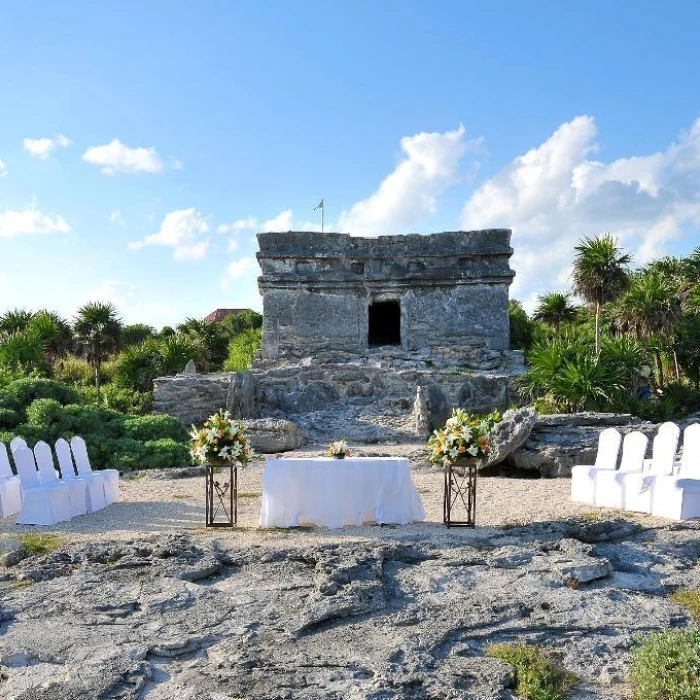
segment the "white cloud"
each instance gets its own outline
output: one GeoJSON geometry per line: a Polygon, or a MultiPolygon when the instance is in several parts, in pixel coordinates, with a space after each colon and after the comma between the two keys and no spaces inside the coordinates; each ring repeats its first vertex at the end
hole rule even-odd
{"type": "Polygon", "coordinates": [[[138,249],[148,245],[160,245],[172,247],[174,259],[179,260],[199,259],[205,256],[208,250],[210,242],[208,238],[201,238],[209,232],[209,227],[206,221],[195,208],[176,210],[165,215],[158,232],[148,236],[141,241],[130,243],[129,248],[138,249]]]}
{"type": "Polygon", "coordinates": [[[73,143],[66,136],[58,134],[54,139],[45,137],[36,139],[28,138],[24,138],[22,143],[24,148],[34,157],[42,159],[47,159],[51,150],[58,148],[65,148],[73,143]]]}
{"type": "Polygon", "coordinates": [[[120,311],[131,304],[139,291],[134,285],[116,280],[105,280],[100,285],[89,292],[85,297],[82,303],[98,301],[113,303],[120,311]]]}
{"type": "MultiPolygon", "coordinates": [[[[421,133],[400,139],[403,158],[395,168],[380,184],[376,192],[366,199],[356,203],[349,210],[341,212],[337,227],[356,235],[364,235],[405,232],[436,212],[439,196],[449,187],[461,180],[460,163],[466,151],[478,151],[482,139],[465,140],[465,127],[461,126],[455,130],[442,133],[421,133]]],[[[296,219],[291,209],[285,209],[272,219],[262,220],[252,216],[219,226],[217,232],[234,236],[246,231],[257,232],[300,230],[321,231],[320,217],[312,221],[296,219]]],[[[337,230],[334,223],[326,219],[325,231],[337,230]]]]}
{"type": "Polygon", "coordinates": [[[240,258],[230,263],[227,268],[223,279],[220,286],[225,287],[232,281],[248,283],[246,286],[251,287],[255,277],[261,272],[257,261],[254,256],[240,258]]]}
{"type": "Polygon", "coordinates": [[[355,204],[347,211],[340,213],[340,229],[355,235],[367,235],[405,232],[436,212],[438,198],[449,186],[458,182],[460,162],[467,150],[476,150],[481,140],[464,141],[465,128],[461,125],[457,130],[440,133],[422,133],[400,139],[404,157],[396,167],[381,183],[376,191],[370,197],[355,204]]]}
{"type": "Polygon", "coordinates": [[[196,316],[198,311],[196,303],[184,309],[182,304],[173,304],[170,300],[158,298],[158,290],[145,290],[127,282],[116,280],[105,280],[81,299],[77,304],[71,305],[70,314],[78,306],[91,301],[110,302],[116,306],[119,314],[125,323],[143,323],[157,327],[167,324],[174,326],[188,316],[196,316]]]}
{"type": "Polygon", "coordinates": [[[33,208],[22,211],[7,210],[0,214],[0,238],[24,235],[42,235],[66,233],[71,230],[69,225],[62,216],[45,214],[33,208]]]}
{"type": "Polygon", "coordinates": [[[110,213],[110,218],[109,216],[110,223],[113,223],[119,226],[125,226],[126,223],[121,214],[121,210],[115,210],[110,213]]]}
{"type": "Polygon", "coordinates": [[[497,227],[512,228],[514,253],[512,264],[517,273],[512,293],[532,308],[537,295],[568,284],[575,244],[582,237],[611,232],[639,263],[667,253],[668,243],[687,234],[688,227],[700,226],[700,119],[676,141],[660,152],[617,159],[608,163],[590,157],[598,150],[596,122],[591,116],[579,116],[561,126],[543,143],[515,159],[475,191],[463,208],[462,226],[467,229],[497,227]]]}
{"type": "Polygon", "coordinates": [[[101,172],[108,175],[112,175],[116,172],[135,173],[141,172],[158,173],[164,169],[163,161],[154,147],[143,147],[131,148],[123,144],[116,138],[107,144],[90,148],[86,150],[82,157],[84,161],[101,167],[101,172]]]}
{"type": "Polygon", "coordinates": [[[235,235],[242,232],[255,230],[258,226],[258,219],[249,215],[249,218],[237,220],[229,224],[222,224],[217,227],[217,233],[228,235],[231,234],[235,235]]]}
{"type": "Polygon", "coordinates": [[[7,170],[5,165],[3,161],[0,158],[0,178],[5,177],[7,174],[7,170]]]}

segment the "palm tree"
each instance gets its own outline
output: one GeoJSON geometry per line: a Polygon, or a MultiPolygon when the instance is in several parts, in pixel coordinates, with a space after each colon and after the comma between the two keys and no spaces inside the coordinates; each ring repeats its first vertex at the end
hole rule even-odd
{"type": "Polygon", "coordinates": [[[658,272],[645,270],[631,274],[629,289],[612,308],[613,321],[619,330],[630,333],[639,339],[648,343],[657,338],[660,342],[654,343],[653,350],[657,365],[659,385],[663,387],[664,381],[663,368],[660,345],[668,345],[669,340],[682,316],[682,306],[677,287],[673,280],[658,272]]]}
{"type": "Polygon", "coordinates": [[[101,367],[103,362],[110,354],[118,350],[122,323],[115,306],[108,302],[90,302],[78,309],[74,325],[75,335],[86,345],[88,362],[95,368],[95,383],[98,406],[100,402],[100,389],[101,367]]]}
{"type": "Polygon", "coordinates": [[[561,323],[572,322],[577,318],[578,312],[578,308],[570,302],[571,295],[567,293],[557,292],[553,292],[538,296],[538,305],[533,315],[534,318],[549,324],[553,326],[558,335],[561,323]]]}
{"type": "Polygon", "coordinates": [[[0,333],[9,334],[25,330],[34,316],[34,312],[19,308],[14,308],[0,315],[0,333]]]}
{"type": "Polygon", "coordinates": [[[627,289],[629,282],[629,275],[627,267],[631,261],[631,256],[621,251],[613,237],[607,234],[596,238],[585,238],[575,247],[576,255],[574,262],[573,278],[574,292],[588,303],[595,306],[595,351],[599,354],[600,346],[600,305],[616,300],[627,289]]]}

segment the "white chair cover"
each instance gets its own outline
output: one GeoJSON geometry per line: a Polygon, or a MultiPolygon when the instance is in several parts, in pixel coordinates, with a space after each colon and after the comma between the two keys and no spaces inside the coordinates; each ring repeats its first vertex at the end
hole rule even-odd
{"type": "Polygon", "coordinates": [[[93,471],[90,463],[86,444],[83,438],[79,436],[74,436],[71,440],[71,448],[79,477],[89,474],[99,475],[103,480],[105,499],[107,505],[119,501],[119,489],[118,485],[119,473],[116,469],[106,469],[95,472],[93,471]]]}
{"type": "Polygon", "coordinates": [[[10,444],[10,452],[13,453],[20,447],[26,447],[28,446],[26,442],[21,436],[16,436],[11,439],[10,444]]]}
{"type": "Polygon", "coordinates": [[[623,508],[624,500],[624,478],[627,473],[637,472],[642,473],[643,463],[648,444],[648,439],[642,432],[634,431],[624,436],[622,456],[619,471],[603,470],[595,470],[595,505],[601,507],[623,508]]]}
{"type": "Polygon", "coordinates": [[[18,512],[21,508],[22,500],[21,483],[19,478],[13,474],[6,447],[4,443],[0,443],[0,519],[18,512]]]}
{"type": "Polygon", "coordinates": [[[87,512],[85,484],[75,481],[59,480],[55,466],[53,455],[50,446],[42,441],[38,441],[34,448],[34,453],[39,473],[39,480],[41,484],[47,486],[54,485],[58,488],[63,488],[68,492],[72,516],[82,515],[87,512]]]}
{"type": "Polygon", "coordinates": [[[40,484],[33,453],[28,447],[18,447],[13,454],[22,486],[23,502],[17,522],[21,524],[52,525],[58,522],[70,520],[72,515],[68,491],[59,484],[45,485],[40,484]]]}
{"type": "Polygon", "coordinates": [[[700,424],[694,424],[687,427],[684,432],[683,451],[679,473],[674,476],[657,476],[654,481],[652,500],[652,514],[676,520],[683,520],[700,517],[700,424]]]}
{"type": "Polygon", "coordinates": [[[106,506],[103,483],[103,478],[98,474],[92,474],[78,477],[76,474],[72,455],[69,443],[65,439],[61,438],[55,443],[55,449],[58,460],[60,466],[62,479],[67,482],[76,481],[84,485],[86,493],[86,512],[90,513],[98,511],[106,506]]]}
{"type": "Polygon", "coordinates": [[[672,474],[677,445],[677,438],[671,430],[658,433],[654,439],[653,448],[653,456],[650,469],[641,473],[632,473],[624,475],[623,482],[623,506],[625,510],[648,513],[652,512],[653,491],[656,479],[659,475],[668,475],[672,474]]]}
{"type": "Polygon", "coordinates": [[[572,468],[571,489],[571,500],[592,505],[595,503],[596,470],[601,469],[616,470],[622,440],[622,436],[616,428],[607,428],[600,433],[596,458],[594,465],[577,465],[572,468]]]}
{"type": "Polygon", "coordinates": [[[680,474],[688,478],[700,478],[700,422],[686,427],[683,436],[683,449],[680,466],[680,474]]]}

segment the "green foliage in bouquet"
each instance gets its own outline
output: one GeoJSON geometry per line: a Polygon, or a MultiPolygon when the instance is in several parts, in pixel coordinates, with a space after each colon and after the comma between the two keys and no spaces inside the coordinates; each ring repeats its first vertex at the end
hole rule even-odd
{"type": "Polygon", "coordinates": [[[429,440],[428,444],[431,449],[428,458],[430,462],[441,466],[462,458],[483,458],[489,455],[491,451],[490,431],[501,419],[501,413],[495,411],[485,416],[470,415],[464,409],[454,408],[451,416],[446,422],[444,428],[434,431],[429,440]]]}
{"type": "Polygon", "coordinates": [[[193,426],[190,433],[191,441],[191,454],[195,463],[208,464],[217,466],[235,462],[242,466],[246,466],[253,455],[253,451],[245,434],[245,423],[231,418],[230,412],[221,410],[205,421],[201,430],[193,426]]]}

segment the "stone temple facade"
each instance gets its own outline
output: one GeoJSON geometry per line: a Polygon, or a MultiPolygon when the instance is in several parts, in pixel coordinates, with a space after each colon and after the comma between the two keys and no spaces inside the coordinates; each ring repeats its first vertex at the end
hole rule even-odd
{"type": "Polygon", "coordinates": [[[263,347],[249,371],[157,378],[154,387],[155,411],[177,416],[185,423],[200,423],[220,407],[249,422],[249,429],[266,445],[272,425],[284,445],[294,444],[302,434],[321,444],[342,436],[354,442],[374,443],[425,439],[433,428],[442,425],[455,405],[477,414],[505,408],[519,400],[511,380],[523,370],[523,354],[509,351],[508,291],[514,275],[510,265],[510,230],[491,230],[366,238],[335,233],[291,232],[258,234],[260,267],[259,287],[263,297],[263,347]]]}
{"type": "Polygon", "coordinates": [[[295,232],[258,234],[259,250],[257,257],[262,270],[259,287],[263,300],[263,360],[306,356],[329,350],[364,352],[373,347],[390,346],[442,356],[446,347],[480,346],[492,350],[508,350],[509,344],[508,290],[514,275],[508,263],[513,251],[510,245],[510,229],[448,232],[423,235],[418,234],[362,238],[336,233],[295,232]]]}

